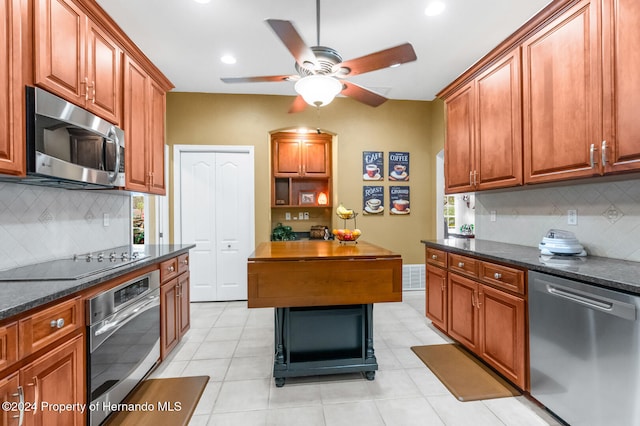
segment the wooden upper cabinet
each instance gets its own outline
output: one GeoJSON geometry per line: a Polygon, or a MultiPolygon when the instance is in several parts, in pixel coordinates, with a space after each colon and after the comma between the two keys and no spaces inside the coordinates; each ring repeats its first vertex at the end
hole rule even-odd
{"type": "Polygon", "coordinates": [[[105,119],[118,125],[120,120],[121,62],[122,51],[108,35],[94,24],[77,4],[70,0],[36,0],[34,4],[34,70],[35,84],[95,113],[105,119]]]}
{"type": "Polygon", "coordinates": [[[126,148],[125,153],[125,188],[129,190],[162,195],[165,195],[164,174],[165,118],[166,98],[166,92],[131,58],[125,56],[124,65],[124,127],[126,148]]]}
{"type": "Polygon", "coordinates": [[[601,146],[601,162],[604,166],[605,173],[640,169],[640,121],[638,117],[640,106],[640,60],[638,54],[640,50],[640,3],[636,0],[603,0],[603,81],[604,146],[601,146]]]}
{"type": "Polygon", "coordinates": [[[479,190],[523,185],[522,165],[521,70],[520,48],[516,49],[485,71],[476,80],[476,91],[477,101],[476,124],[475,171],[474,182],[479,190]]]}
{"type": "Polygon", "coordinates": [[[445,160],[445,180],[447,193],[465,192],[522,185],[521,97],[520,50],[517,48],[481,73],[471,81],[460,88],[446,99],[447,124],[446,129],[445,160]]]}
{"type": "Polygon", "coordinates": [[[583,0],[550,22],[523,43],[523,118],[525,161],[524,166],[526,183],[553,181],[595,175],[599,173],[601,137],[601,106],[599,14],[599,0],[583,0]]]}
{"type": "Polygon", "coordinates": [[[277,177],[330,177],[331,173],[331,135],[325,134],[310,134],[300,135],[292,133],[273,134],[272,141],[273,171],[273,175],[277,177]]]}
{"type": "Polygon", "coordinates": [[[475,84],[471,82],[458,90],[445,101],[446,109],[446,131],[445,154],[445,175],[446,193],[468,192],[473,191],[474,127],[474,96],[475,84]]]}
{"type": "Polygon", "coordinates": [[[0,24],[0,174],[22,175],[26,173],[24,134],[25,130],[24,103],[24,88],[22,70],[22,57],[23,53],[21,29],[22,16],[21,3],[13,0],[0,0],[0,24]]]}

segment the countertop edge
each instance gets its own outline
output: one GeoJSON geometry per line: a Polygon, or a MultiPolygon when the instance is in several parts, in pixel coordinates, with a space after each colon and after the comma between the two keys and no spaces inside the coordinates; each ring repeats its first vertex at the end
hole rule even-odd
{"type": "Polygon", "coordinates": [[[90,276],[82,279],[74,280],[20,282],[14,281],[0,283],[0,296],[10,286],[18,289],[22,286],[37,286],[41,288],[45,286],[52,288],[50,292],[43,291],[41,295],[33,297],[27,296],[26,300],[19,301],[14,306],[0,307],[0,323],[12,317],[19,315],[27,311],[101,284],[117,278],[128,273],[153,265],[187,252],[196,245],[190,244],[178,245],[174,244],[162,246],[150,246],[148,250],[146,247],[144,252],[162,250],[158,253],[151,254],[147,257],[130,265],[90,276]]]}
{"type": "MultiPolygon", "coordinates": [[[[604,277],[600,275],[584,272],[567,270],[560,267],[553,267],[527,260],[520,259],[515,256],[499,255],[477,249],[466,248],[448,244],[451,240],[420,240],[426,246],[431,247],[458,254],[473,256],[519,267],[532,271],[540,272],[564,278],[576,280],[608,289],[619,290],[634,294],[640,294],[640,283],[627,282],[625,278],[616,278],[616,273],[620,273],[622,269],[629,268],[637,269],[640,277],[640,263],[617,259],[592,256],[587,256],[586,261],[596,263],[600,266],[610,265],[609,271],[611,278],[604,277]]],[[[482,243],[483,241],[492,245],[503,247],[507,252],[509,248],[526,252],[529,258],[539,258],[539,249],[532,247],[485,240],[475,240],[482,243]]]]}

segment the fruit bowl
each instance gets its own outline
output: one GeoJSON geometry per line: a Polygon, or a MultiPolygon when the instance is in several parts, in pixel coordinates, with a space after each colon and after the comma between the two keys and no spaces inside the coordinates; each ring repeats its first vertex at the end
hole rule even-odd
{"type": "Polygon", "coordinates": [[[352,211],[347,211],[349,212],[341,213],[343,212],[338,212],[336,213],[338,217],[345,220],[354,218],[357,214],[356,212],[352,211]]]}
{"type": "Polygon", "coordinates": [[[343,242],[355,242],[361,235],[361,231],[358,229],[351,230],[349,229],[336,229],[332,231],[338,241],[343,242]]]}

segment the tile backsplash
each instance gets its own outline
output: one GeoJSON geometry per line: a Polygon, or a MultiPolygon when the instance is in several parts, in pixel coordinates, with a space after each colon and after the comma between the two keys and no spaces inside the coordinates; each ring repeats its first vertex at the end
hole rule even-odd
{"type": "Polygon", "coordinates": [[[512,191],[498,192],[476,193],[475,216],[477,238],[536,247],[548,229],[555,228],[567,230],[573,232],[590,255],[600,256],[635,261],[640,261],[640,178],[610,182],[594,182],[542,188],[531,187],[512,191]],[[567,220],[568,210],[577,210],[577,225],[568,225],[567,220]],[[491,221],[491,211],[496,211],[496,221],[491,221]]]}
{"type": "Polygon", "coordinates": [[[77,253],[84,253],[129,244],[130,238],[130,221],[131,203],[129,194],[98,191],[69,190],[0,182],[0,270],[12,268],[71,255],[77,253]],[[104,214],[109,214],[109,226],[104,226],[104,214]]]}

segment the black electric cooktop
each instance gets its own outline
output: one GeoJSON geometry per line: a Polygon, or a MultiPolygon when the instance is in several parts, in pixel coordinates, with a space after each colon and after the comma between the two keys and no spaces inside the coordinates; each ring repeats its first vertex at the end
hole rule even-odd
{"type": "Polygon", "coordinates": [[[65,280],[72,280],[81,279],[99,273],[131,264],[140,260],[147,256],[143,253],[137,252],[131,252],[130,250],[114,249],[101,252],[91,253],[80,255],[74,255],[73,257],[54,260],[8,270],[0,271],[0,281],[42,281],[65,280]]]}

